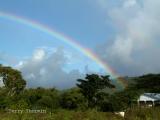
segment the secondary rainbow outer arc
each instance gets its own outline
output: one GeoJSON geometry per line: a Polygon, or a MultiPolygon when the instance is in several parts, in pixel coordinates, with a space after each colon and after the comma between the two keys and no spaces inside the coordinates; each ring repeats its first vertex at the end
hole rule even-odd
{"type": "MultiPolygon", "coordinates": [[[[37,22],[37,21],[30,20],[30,19],[15,15],[8,13],[0,12],[0,17],[6,19],[20,23],[31,27],[35,29],[37,29],[50,35],[56,38],[65,42],[66,43],[79,51],[94,61],[102,68],[106,71],[106,73],[111,75],[114,78],[118,78],[118,76],[110,66],[105,63],[99,58],[98,58],[96,54],[89,49],[84,47],[75,40],[72,38],[68,36],[63,34],[64,33],[59,32],[52,28],[49,28],[49,27],[37,22]]],[[[124,88],[125,84],[121,81],[123,80],[118,79],[119,82],[124,88]]]]}

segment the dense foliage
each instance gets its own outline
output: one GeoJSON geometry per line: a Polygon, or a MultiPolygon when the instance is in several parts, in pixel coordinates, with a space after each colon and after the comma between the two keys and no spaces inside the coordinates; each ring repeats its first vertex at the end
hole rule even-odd
{"type": "Polygon", "coordinates": [[[8,95],[11,95],[18,94],[25,88],[26,84],[26,82],[23,78],[20,71],[13,69],[10,67],[5,67],[1,65],[0,66],[0,78],[2,78],[4,84],[6,89],[8,90],[8,95]]]}
{"type": "MultiPolygon", "coordinates": [[[[111,83],[109,76],[102,76],[95,74],[86,75],[85,79],[77,79],[77,87],[72,88],[67,90],[59,90],[55,88],[40,88],[42,87],[34,88],[25,88],[27,82],[23,78],[20,71],[14,69],[10,67],[7,67],[0,65],[0,76],[3,81],[4,85],[3,87],[0,87],[0,103],[1,111],[5,111],[7,109],[44,109],[48,111],[55,114],[56,111],[62,111],[62,110],[83,112],[93,110],[97,112],[107,112],[126,111],[130,111],[137,106],[136,102],[140,94],[147,92],[153,92],[160,93],[160,74],[151,74],[145,75],[138,77],[133,77],[125,79],[128,84],[123,90],[116,89],[114,83],[111,83]],[[113,92],[108,92],[107,89],[108,89],[113,92]]],[[[77,112],[73,114],[78,114],[77,112]]]]}
{"type": "Polygon", "coordinates": [[[101,92],[103,92],[102,90],[107,87],[112,88],[116,87],[110,83],[110,81],[109,76],[101,76],[94,74],[90,74],[92,75],[86,75],[86,76],[85,80],[81,79],[76,80],[81,83],[76,85],[80,88],[81,93],[83,94],[87,101],[88,107],[95,107],[95,106],[99,100],[100,96],[104,93],[101,92]]]}

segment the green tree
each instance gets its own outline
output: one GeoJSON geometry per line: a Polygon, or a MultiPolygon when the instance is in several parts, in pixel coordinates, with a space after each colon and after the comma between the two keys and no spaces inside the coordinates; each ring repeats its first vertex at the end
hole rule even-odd
{"type": "Polygon", "coordinates": [[[144,76],[137,77],[134,79],[135,83],[135,84],[132,85],[134,89],[139,90],[146,92],[152,92],[159,93],[160,91],[160,74],[148,74],[146,75],[142,75],[144,76]]]}
{"type": "Polygon", "coordinates": [[[86,105],[86,103],[84,97],[81,93],[79,88],[73,88],[71,89],[70,89],[64,92],[61,96],[62,96],[61,99],[61,105],[63,108],[72,109],[81,109],[81,110],[85,109],[86,105]]]}
{"type": "Polygon", "coordinates": [[[98,99],[99,95],[97,94],[100,94],[104,88],[105,89],[106,87],[110,88],[114,88],[115,86],[110,83],[110,81],[109,76],[100,76],[96,74],[87,75],[89,74],[87,74],[84,80],[82,79],[80,79],[76,80],[80,83],[76,85],[80,88],[81,93],[83,94],[87,101],[88,105],[88,107],[92,108],[96,106],[98,99]]]}
{"type": "Polygon", "coordinates": [[[59,91],[54,88],[43,88],[39,87],[35,89],[31,88],[29,89],[25,89],[25,91],[24,91],[22,96],[21,94],[21,98],[26,99],[27,103],[30,105],[32,109],[39,109],[43,108],[54,109],[58,109],[56,108],[60,107],[60,98],[59,91]]]}
{"type": "Polygon", "coordinates": [[[0,76],[2,79],[5,86],[5,89],[6,87],[8,91],[8,95],[13,96],[14,94],[18,94],[25,88],[26,84],[26,82],[23,78],[20,71],[17,70],[10,67],[7,67],[0,65],[0,76]]]}

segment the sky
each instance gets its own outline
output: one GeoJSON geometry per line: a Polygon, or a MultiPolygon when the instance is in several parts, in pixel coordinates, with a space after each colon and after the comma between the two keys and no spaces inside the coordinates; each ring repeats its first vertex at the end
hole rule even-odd
{"type": "MultiPolygon", "coordinates": [[[[96,55],[100,59],[112,69],[116,72],[117,75],[124,76],[136,76],[149,73],[160,73],[160,64],[159,66],[160,56],[159,54],[160,50],[160,27],[159,23],[160,19],[160,2],[157,0],[11,0],[0,0],[0,12],[15,15],[28,20],[37,22],[41,24],[66,35],[72,38],[76,42],[85,48],[92,50],[96,55]]],[[[74,86],[76,82],[76,79],[84,77],[86,73],[90,73],[107,74],[104,69],[93,60],[86,56],[86,54],[79,51],[65,42],[40,30],[34,28],[30,26],[2,17],[0,17],[0,64],[9,65],[21,71],[28,84],[26,85],[29,87],[36,87],[40,86],[47,87],[68,88],[74,86]]]]}

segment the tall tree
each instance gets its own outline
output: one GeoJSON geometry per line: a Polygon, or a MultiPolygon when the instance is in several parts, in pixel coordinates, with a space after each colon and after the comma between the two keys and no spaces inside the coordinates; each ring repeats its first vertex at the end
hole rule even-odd
{"type": "Polygon", "coordinates": [[[26,86],[26,82],[23,78],[20,71],[17,70],[10,67],[8,67],[0,65],[0,76],[3,81],[3,82],[5,86],[5,88],[7,88],[9,92],[8,91],[8,95],[12,95],[11,96],[15,94],[19,94],[25,87],[26,86]]]}
{"type": "Polygon", "coordinates": [[[101,95],[102,90],[107,87],[110,88],[114,88],[115,86],[110,83],[110,81],[109,76],[100,76],[96,74],[93,74],[89,75],[87,74],[84,80],[82,79],[80,79],[76,80],[80,83],[76,85],[80,88],[82,94],[83,94],[87,101],[88,105],[88,107],[94,107],[96,104],[99,97],[98,97],[100,93],[101,95]]]}

